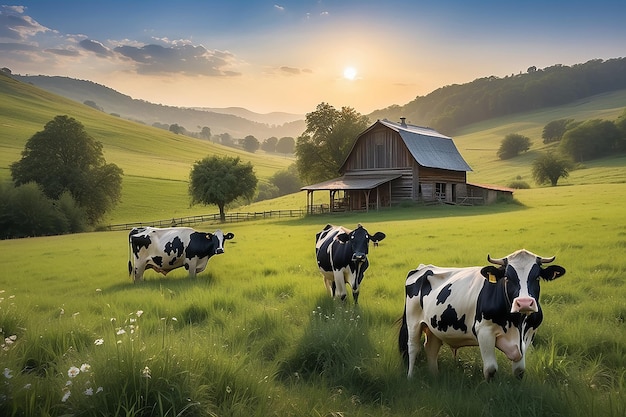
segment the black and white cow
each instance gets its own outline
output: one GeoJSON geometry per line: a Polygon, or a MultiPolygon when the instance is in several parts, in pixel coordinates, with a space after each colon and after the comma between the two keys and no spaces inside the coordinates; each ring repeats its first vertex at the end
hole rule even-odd
{"type": "Polygon", "coordinates": [[[329,224],[320,232],[316,234],[316,253],[317,263],[321,272],[324,277],[325,285],[332,297],[340,297],[342,301],[347,297],[346,282],[351,286],[355,305],[358,301],[360,284],[369,265],[367,256],[369,241],[374,242],[375,247],[386,235],[380,231],[371,236],[362,225],[358,224],[356,229],[352,231],[341,226],[334,226],[329,224]]]}
{"type": "Polygon", "coordinates": [[[158,228],[152,227],[132,228],[129,234],[129,260],[128,264],[129,274],[133,274],[134,282],[141,281],[145,270],[152,269],[165,275],[170,271],[184,266],[188,270],[190,278],[194,278],[196,274],[204,271],[211,256],[224,253],[224,242],[235,237],[232,233],[224,234],[221,230],[217,230],[213,233],[199,232],[187,227],[158,228]]]}
{"type": "Polygon", "coordinates": [[[405,306],[399,338],[400,352],[408,356],[408,377],[413,376],[416,357],[420,350],[421,335],[425,334],[424,346],[429,370],[437,374],[437,356],[443,343],[449,344],[455,353],[458,348],[466,346],[479,346],[483,363],[483,374],[487,380],[491,379],[498,369],[495,348],[501,350],[512,363],[513,373],[520,378],[524,375],[526,353],[543,318],[542,310],[539,304],[540,278],[550,281],[565,275],[566,270],[557,264],[542,269],[542,264],[551,263],[556,257],[543,258],[523,249],[517,251],[502,259],[493,259],[488,255],[488,261],[499,266],[459,268],[443,268],[431,265],[421,265],[407,274],[405,306]]]}

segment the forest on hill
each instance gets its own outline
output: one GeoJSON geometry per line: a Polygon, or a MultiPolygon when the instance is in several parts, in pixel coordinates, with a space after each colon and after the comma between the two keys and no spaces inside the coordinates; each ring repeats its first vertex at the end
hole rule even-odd
{"type": "Polygon", "coordinates": [[[406,117],[407,122],[431,127],[447,135],[454,135],[459,128],[473,123],[507,115],[567,104],[579,99],[607,92],[626,89],[626,57],[607,60],[598,59],[571,66],[556,65],[541,69],[531,66],[526,72],[501,78],[490,76],[477,79],[469,83],[444,86],[425,96],[420,96],[403,106],[395,105],[374,112],[369,115],[371,120],[387,118],[393,120],[406,117]]]}

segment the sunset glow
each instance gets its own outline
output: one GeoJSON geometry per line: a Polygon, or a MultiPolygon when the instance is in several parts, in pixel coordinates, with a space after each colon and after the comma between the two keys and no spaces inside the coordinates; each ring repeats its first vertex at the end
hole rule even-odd
{"type": "Polygon", "coordinates": [[[189,107],[243,107],[261,114],[276,111],[305,114],[324,101],[336,107],[349,106],[364,114],[396,104],[403,105],[446,85],[467,83],[482,77],[505,77],[526,72],[529,67],[541,69],[556,65],[577,65],[596,58],[606,60],[624,56],[626,2],[599,0],[590,5],[554,0],[549,7],[538,1],[495,3],[497,7],[475,7],[465,2],[419,2],[404,0],[365,3],[361,0],[277,2],[219,1],[151,1],[148,8],[145,2],[114,0],[103,2],[55,2],[40,0],[18,0],[10,6],[0,6],[0,50],[2,65],[16,74],[60,76],[92,81],[137,99],[165,105],[189,107]],[[523,22],[535,22],[532,32],[523,22]],[[504,24],[513,15],[517,24],[504,24]]]}
{"type": "Polygon", "coordinates": [[[357,70],[353,67],[346,67],[344,70],[343,74],[344,78],[349,80],[353,80],[356,78],[357,74],[357,70]]]}

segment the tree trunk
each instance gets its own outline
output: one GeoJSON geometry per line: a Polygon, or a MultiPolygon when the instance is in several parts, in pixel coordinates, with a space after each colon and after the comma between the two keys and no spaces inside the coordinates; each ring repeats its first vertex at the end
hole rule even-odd
{"type": "Polygon", "coordinates": [[[225,223],[225,215],[224,204],[218,204],[220,216],[220,221],[223,223],[225,223]]]}

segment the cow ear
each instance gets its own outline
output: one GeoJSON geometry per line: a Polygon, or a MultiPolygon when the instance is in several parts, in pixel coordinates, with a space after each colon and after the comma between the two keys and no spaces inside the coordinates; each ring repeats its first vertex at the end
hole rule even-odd
{"type": "Polygon", "coordinates": [[[349,234],[345,233],[341,233],[336,236],[337,241],[338,240],[344,243],[349,241],[350,239],[350,238],[349,234]]]}
{"type": "Polygon", "coordinates": [[[489,280],[489,282],[495,283],[496,282],[504,276],[504,272],[505,272],[504,268],[499,268],[492,265],[488,265],[490,266],[486,266],[481,269],[481,273],[485,278],[489,280]]]}
{"type": "Polygon", "coordinates": [[[551,281],[560,277],[564,275],[566,271],[564,268],[558,265],[551,265],[546,268],[542,268],[540,275],[544,280],[551,281]]]}
{"type": "Polygon", "coordinates": [[[229,232],[230,233],[225,234],[224,237],[225,240],[229,240],[234,238],[234,234],[229,232]]]}
{"type": "Polygon", "coordinates": [[[370,237],[370,241],[371,240],[374,242],[378,242],[384,239],[387,236],[382,232],[377,232],[372,236],[370,237]]]}

